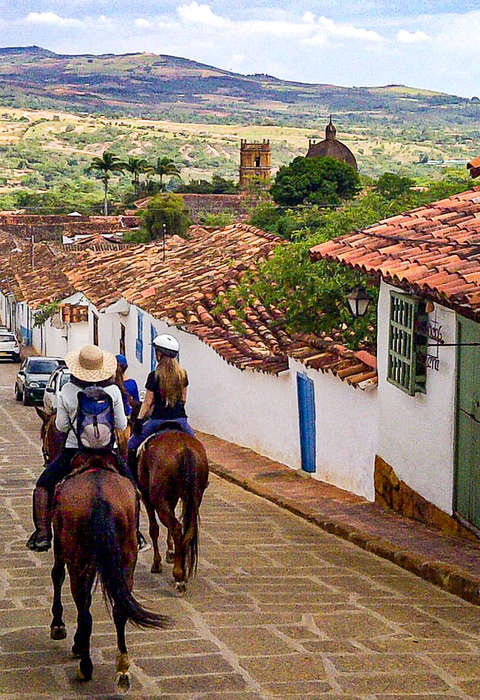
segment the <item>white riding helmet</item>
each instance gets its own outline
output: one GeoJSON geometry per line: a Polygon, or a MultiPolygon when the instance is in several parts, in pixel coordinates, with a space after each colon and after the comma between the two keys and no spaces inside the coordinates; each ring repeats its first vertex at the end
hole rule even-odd
{"type": "Polygon", "coordinates": [[[176,338],[170,335],[166,334],[160,334],[155,337],[152,342],[154,348],[160,350],[162,354],[163,354],[169,357],[176,358],[179,352],[179,344],[176,338]]]}

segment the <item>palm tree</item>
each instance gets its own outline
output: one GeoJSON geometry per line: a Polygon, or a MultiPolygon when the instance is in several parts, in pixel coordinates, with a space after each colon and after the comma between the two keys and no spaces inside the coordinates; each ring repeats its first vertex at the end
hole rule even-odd
{"type": "Polygon", "coordinates": [[[164,191],[163,176],[170,175],[177,178],[181,179],[180,171],[177,167],[172,159],[167,157],[158,158],[154,170],[155,173],[160,176],[160,187],[164,191]]]}
{"type": "Polygon", "coordinates": [[[139,180],[140,174],[150,172],[154,172],[154,168],[148,163],[146,159],[137,157],[130,156],[126,162],[123,167],[124,170],[131,173],[133,177],[132,183],[134,187],[135,194],[138,194],[140,184],[139,180]]]}
{"type": "Polygon", "coordinates": [[[104,215],[108,216],[108,185],[111,173],[120,172],[124,169],[125,165],[117,156],[105,150],[101,157],[95,157],[87,170],[89,172],[96,171],[99,175],[104,185],[104,215]]]}

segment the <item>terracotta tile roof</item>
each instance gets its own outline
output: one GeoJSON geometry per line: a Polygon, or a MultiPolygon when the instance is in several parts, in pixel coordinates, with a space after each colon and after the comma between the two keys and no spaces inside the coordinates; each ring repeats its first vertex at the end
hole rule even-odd
{"type": "Polygon", "coordinates": [[[75,291],[63,271],[63,265],[66,261],[66,257],[49,245],[44,243],[35,243],[32,257],[32,247],[30,242],[15,237],[8,233],[0,232],[0,279],[7,280],[0,283],[1,292],[13,291],[17,301],[26,301],[32,310],[37,309],[40,305],[69,296],[75,291]]]}
{"type": "Polygon", "coordinates": [[[288,355],[312,367],[333,373],[353,386],[367,388],[376,384],[375,358],[370,358],[370,365],[335,342],[334,338],[292,335],[285,329],[284,316],[279,309],[266,309],[260,303],[238,310],[229,304],[226,294],[237,286],[246,270],[255,269],[259,262],[269,256],[281,241],[273,235],[244,224],[237,224],[221,229],[208,230],[196,225],[189,229],[190,239],[170,238],[166,241],[165,261],[161,242],[94,255],[87,251],[77,254],[65,270],[69,279],[78,291],[82,291],[101,310],[122,297],[153,315],[197,336],[228,362],[241,369],[248,369],[277,374],[288,369],[288,355]],[[218,297],[224,301],[221,305],[216,304],[218,297]]]}
{"type": "Polygon", "coordinates": [[[310,252],[312,260],[326,259],[339,262],[377,276],[383,277],[386,281],[437,301],[466,315],[480,319],[480,187],[473,189],[390,218],[359,231],[326,242],[312,248],[310,252]]]}
{"type": "Polygon", "coordinates": [[[20,214],[0,211],[0,229],[20,237],[29,237],[34,234],[37,240],[47,240],[62,235],[114,233],[138,227],[139,223],[138,217],[125,215],[115,216],[84,216],[20,214]]]}

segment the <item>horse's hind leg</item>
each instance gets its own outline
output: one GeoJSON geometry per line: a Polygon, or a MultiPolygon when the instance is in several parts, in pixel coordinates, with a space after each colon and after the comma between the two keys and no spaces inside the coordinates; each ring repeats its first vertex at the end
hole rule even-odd
{"type": "MultiPolygon", "coordinates": [[[[169,563],[173,563],[175,560],[175,544],[174,540],[173,535],[169,528],[167,531],[167,544],[166,561],[169,563]]],[[[178,501],[176,498],[175,502],[170,501],[170,507],[173,513],[175,513],[175,509],[178,501]]]]}
{"type": "Polygon", "coordinates": [[[170,563],[174,562],[175,552],[175,548],[173,536],[171,534],[169,530],[167,533],[167,545],[166,560],[169,564],[170,563]]]}
{"type": "Polygon", "coordinates": [[[65,565],[60,546],[55,541],[54,546],[54,564],[51,573],[52,582],[54,591],[52,609],[52,620],[50,628],[50,635],[51,639],[58,640],[66,638],[66,630],[63,618],[63,607],[61,597],[61,592],[65,577],[65,565]]]}
{"type": "Polygon", "coordinates": [[[85,681],[91,680],[93,671],[93,665],[90,656],[90,640],[92,629],[92,617],[90,612],[91,598],[91,591],[93,583],[93,577],[90,573],[79,580],[73,580],[72,573],[70,571],[71,587],[72,593],[77,609],[77,629],[74,638],[74,643],[72,649],[73,656],[80,659],[77,675],[78,680],[85,681]]]}
{"type": "Polygon", "coordinates": [[[161,557],[158,544],[159,534],[159,528],[154,507],[144,499],[144,501],[149,521],[149,534],[152,541],[153,549],[153,560],[151,569],[151,573],[161,573],[162,570],[161,557]]]}
{"type": "Polygon", "coordinates": [[[174,560],[173,574],[176,584],[176,589],[181,593],[185,593],[185,565],[184,567],[185,557],[183,543],[182,526],[176,518],[174,509],[169,505],[165,503],[162,508],[158,508],[158,514],[161,522],[168,530],[169,536],[173,539],[175,551],[174,560]]]}
{"type": "Polygon", "coordinates": [[[125,635],[125,629],[127,617],[122,609],[116,604],[113,605],[113,617],[116,629],[117,635],[118,656],[116,662],[116,675],[115,679],[118,687],[121,692],[127,692],[130,687],[130,677],[128,672],[130,665],[126,644],[125,635]]]}

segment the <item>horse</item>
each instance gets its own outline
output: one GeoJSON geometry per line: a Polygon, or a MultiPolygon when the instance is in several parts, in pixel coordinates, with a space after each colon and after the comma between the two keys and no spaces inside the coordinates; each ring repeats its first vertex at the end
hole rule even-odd
{"type": "Polygon", "coordinates": [[[40,432],[42,447],[42,452],[45,464],[46,465],[54,461],[60,454],[64,448],[67,434],[60,431],[56,428],[55,423],[56,413],[50,413],[43,409],[36,406],[35,409],[42,422],[40,432]]]}
{"type": "Polygon", "coordinates": [[[116,684],[123,693],[130,688],[129,668],[130,664],[125,637],[125,627],[127,620],[142,628],[163,628],[169,625],[169,617],[145,610],[132,595],[133,578],[137,557],[137,517],[138,501],[133,484],[115,470],[115,457],[110,454],[81,454],[76,456],[73,461],[74,471],[57,486],[53,513],[54,551],[54,563],[51,574],[54,589],[50,633],[51,639],[60,640],[66,637],[61,594],[66,565],[69,574],[71,591],[77,610],[77,624],[72,651],[73,656],[80,659],[77,674],[78,680],[87,681],[92,678],[93,666],[90,654],[90,640],[92,628],[92,617],[90,611],[93,583],[99,578],[107,607],[111,607],[117,636],[116,684]]]}
{"type": "Polygon", "coordinates": [[[185,594],[187,581],[196,570],[198,557],[199,511],[204,491],[208,484],[208,461],[204,447],[199,440],[181,431],[173,424],[164,424],[167,429],[150,437],[140,449],[138,465],[138,482],[149,521],[149,532],[153,546],[153,560],[151,573],[160,573],[162,569],[161,558],[158,547],[159,527],[155,515],[168,530],[167,543],[167,561],[174,561],[173,573],[176,589],[179,594],[185,594]],[[182,503],[182,523],[176,519],[175,508],[180,499],[182,503]]]}

